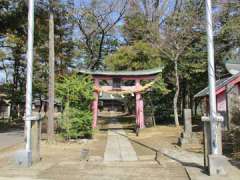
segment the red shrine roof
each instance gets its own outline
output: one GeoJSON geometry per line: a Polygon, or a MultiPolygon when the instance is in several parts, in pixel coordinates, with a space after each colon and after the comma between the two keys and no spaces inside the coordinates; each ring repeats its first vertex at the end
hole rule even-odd
{"type": "Polygon", "coordinates": [[[145,70],[129,71],[102,71],[96,70],[98,71],[85,70],[83,69],[79,70],[79,73],[88,74],[95,76],[108,76],[112,77],[116,76],[120,77],[118,76],[149,76],[156,75],[160,73],[161,73],[163,68],[161,67],[152,69],[145,70]]]}
{"type": "MultiPolygon", "coordinates": [[[[234,85],[240,82],[240,73],[236,73],[238,74],[233,75],[230,77],[222,79],[216,81],[216,95],[217,95],[225,91],[227,87],[226,86],[230,85],[234,85]]],[[[209,89],[210,88],[206,87],[195,95],[194,98],[204,97],[209,95],[209,89]]]]}

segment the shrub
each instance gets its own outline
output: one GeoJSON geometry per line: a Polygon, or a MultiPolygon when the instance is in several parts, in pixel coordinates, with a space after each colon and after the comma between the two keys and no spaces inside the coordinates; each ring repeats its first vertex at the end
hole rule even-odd
{"type": "Polygon", "coordinates": [[[59,124],[60,132],[63,136],[63,137],[68,139],[72,138],[87,137],[92,137],[92,114],[90,110],[90,105],[93,99],[93,84],[91,78],[88,76],[74,74],[62,77],[59,80],[56,87],[56,93],[58,98],[62,101],[64,105],[64,109],[61,117],[59,120],[59,124]]]}
{"type": "Polygon", "coordinates": [[[92,135],[92,114],[90,111],[86,110],[80,110],[66,105],[66,106],[63,113],[59,123],[61,129],[61,133],[65,139],[71,139],[73,138],[75,139],[81,137],[91,137],[92,135]]]}

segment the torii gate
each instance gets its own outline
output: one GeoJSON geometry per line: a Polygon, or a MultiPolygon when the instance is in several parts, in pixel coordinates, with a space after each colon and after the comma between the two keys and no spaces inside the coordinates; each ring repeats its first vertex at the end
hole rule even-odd
{"type": "Polygon", "coordinates": [[[92,128],[97,128],[98,110],[98,98],[100,93],[104,92],[112,94],[135,94],[136,100],[136,123],[139,127],[140,128],[144,128],[144,116],[143,99],[141,93],[143,92],[151,86],[159,73],[162,72],[162,68],[158,68],[154,69],[145,70],[131,71],[98,71],[80,70],[80,73],[92,75],[94,82],[95,87],[94,88],[94,100],[92,104],[93,118],[92,128]],[[134,81],[134,85],[127,86],[122,84],[123,83],[121,82],[125,80],[129,80],[134,81]],[[105,85],[101,86],[100,81],[102,81],[103,80],[109,80],[113,82],[112,85],[105,85]],[[153,81],[148,84],[142,87],[141,81],[144,80],[151,80],[153,81]]]}

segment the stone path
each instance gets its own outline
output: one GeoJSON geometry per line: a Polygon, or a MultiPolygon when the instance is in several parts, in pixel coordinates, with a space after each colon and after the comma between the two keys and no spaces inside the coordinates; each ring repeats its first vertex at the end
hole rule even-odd
{"type": "Polygon", "coordinates": [[[104,155],[104,161],[135,161],[138,159],[135,151],[127,137],[125,131],[121,129],[118,128],[120,128],[122,127],[120,123],[118,123],[115,119],[114,126],[117,127],[118,129],[109,129],[108,132],[107,143],[104,155]]]}

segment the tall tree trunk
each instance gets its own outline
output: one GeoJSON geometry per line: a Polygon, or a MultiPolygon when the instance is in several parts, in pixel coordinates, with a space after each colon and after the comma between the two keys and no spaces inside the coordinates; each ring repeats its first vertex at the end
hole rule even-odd
{"type": "Polygon", "coordinates": [[[48,92],[48,127],[47,131],[48,137],[48,141],[50,142],[54,141],[54,71],[54,61],[55,57],[54,44],[54,21],[53,4],[53,0],[50,0],[50,5],[49,24],[49,73],[48,92]]]}
{"type": "Polygon", "coordinates": [[[176,87],[176,91],[174,97],[173,103],[174,113],[175,124],[178,128],[179,124],[178,113],[178,109],[177,105],[178,103],[179,89],[180,91],[179,83],[178,68],[177,60],[174,60],[174,64],[175,76],[176,81],[175,85],[176,87]]]}
{"type": "Polygon", "coordinates": [[[103,30],[102,33],[101,38],[98,51],[98,56],[96,60],[95,60],[93,65],[92,65],[91,69],[97,69],[98,70],[101,63],[102,56],[103,46],[105,36],[105,32],[103,30]]]}
{"type": "MultiPolygon", "coordinates": [[[[18,98],[17,98],[19,94],[18,89],[20,80],[19,76],[20,78],[19,68],[20,70],[20,59],[21,59],[19,54],[21,54],[20,50],[20,46],[19,48],[17,44],[17,47],[13,49],[13,56],[14,60],[13,69],[14,69],[13,76],[13,83],[11,89],[11,107],[10,114],[11,120],[15,120],[18,119],[18,113],[19,115],[18,108],[17,108],[19,103],[18,98]]],[[[9,122],[10,124],[10,120],[9,118],[9,122]]]]}
{"type": "Polygon", "coordinates": [[[185,99],[186,93],[186,82],[184,79],[181,85],[181,87],[182,87],[180,91],[181,97],[181,117],[183,120],[184,115],[184,111],[186,104],[186,97],[185,99]]]}

